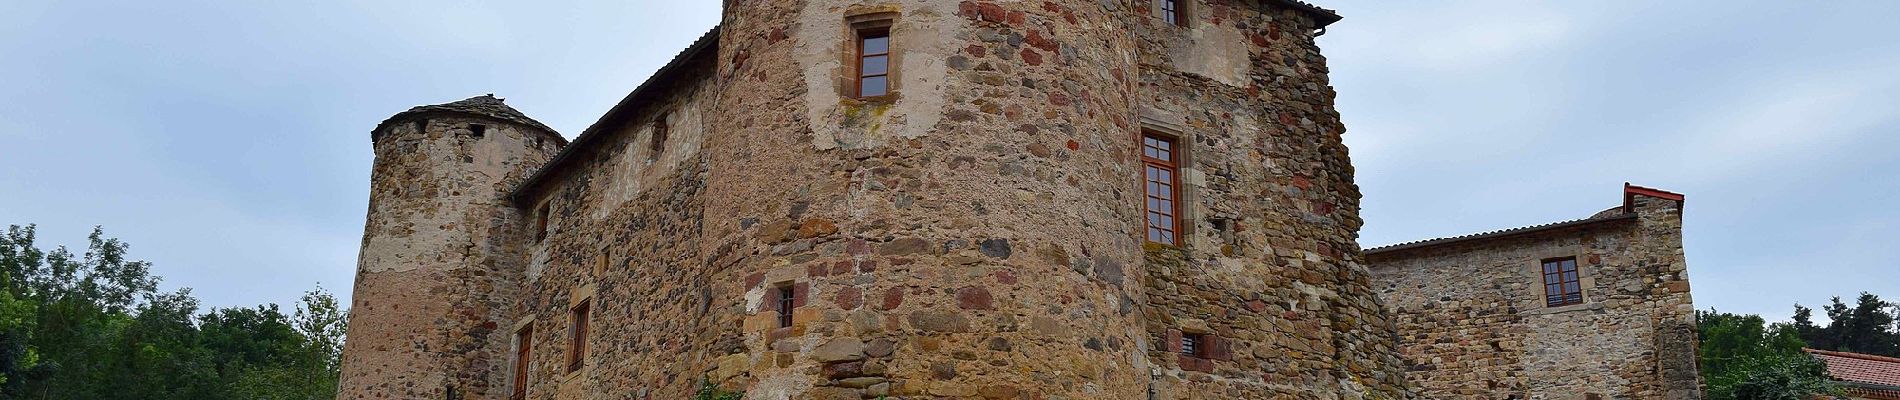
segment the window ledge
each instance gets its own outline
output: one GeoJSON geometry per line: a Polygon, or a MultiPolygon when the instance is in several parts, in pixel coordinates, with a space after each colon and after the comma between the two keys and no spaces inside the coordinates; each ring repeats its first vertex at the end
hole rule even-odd
{"type": "Polygon", "coordinates": [[[1600,302],[1587,302],[1585,303],[1555,307],[1548,307],[1525,311],[1520,314],[1525,315],[1544,315],[1559,314],[1580,311],[1596,311],[1604,309],[1604,305],[1600,302]]]}

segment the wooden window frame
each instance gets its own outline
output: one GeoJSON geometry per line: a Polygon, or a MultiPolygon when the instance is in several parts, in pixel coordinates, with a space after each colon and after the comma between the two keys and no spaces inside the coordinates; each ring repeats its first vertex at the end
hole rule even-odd
{"type": "Polygon", "coordinates": [[[525,400],[530,372],[532,349],[533,326],[531,323],[522,327],[515,332],[516,347],[513,366],[514,370],[511,378],[511,400],[525,400]]]}
{"type": "Polygon", "coordinates": [[[847,23],[850,28],[848,45],[851,50],[846,64],[849,82],[844,96],[862,101],[879,101],[894,98],[899,89],[897,84],[899,73],[897,66],[898,54],[895,38],[897,33],[894,27],[897,14],[892,12],[884,12],[847,17],[847,23]],[[882,55],[885,59],[885,69],[883,74],[869,75],[864,74],[864,59],[882,55]],[[866,96],[863,91],[864,79],[873,77],[884,77],[884,94],[866,96]],[[865,40],[877,37],[884,37],[886,45],[883,53],[866,53],[865,40]]]}
{"type": "Polygon", "coordinates": [[[1143,192],[1142,235],[1145,241],[1179,247],[1182,237],[1182,195],[1179,166],[1184,154],[1177,137],[1150,130],[1144,130],[1141,135],[1139,149],[1142,166],[1140,173],[1143,192]],[[1154,148],[1159,151],[1165,151],[1164,158],[1153,157],[1149,150],[1154,147],[1149,145],[1150,138],[1166,145],[1165,149],[1154,148]],[[1156,183],[1165,183],[1170,191],[1165,197],[1157,196],[1149,186],[1156,183]],[[1166,227],[1155,226],[1153,219],[1157,211],[1164,211],[1169,220],[1166,227]],[[1165,182],[1158,181],[1151,177],[1149,169],[1157,169],[1167,172],[1168,176],[1165,182]],[[1156,210],[1153,206],[1154,200],[1163,200],[1168,202],[1168,210],[1156,210]],[[1158,241],[1152,230],[1163,229],[1169,236],[1158,241]]]}
{"type": "Polygon", "coordinates": [[[1159,13],[1164,21],[1171,25],[1182,26],[1182,18],[1180,7],[1180,0],[1158,0],[1160,9],[1159,13]]]}
{"type": "Polygon", "coordinates": [[[1562,257],[1542,260],[1540,264],[1540,274],[1544,289],[1546,307],[1560,307],[1584,304],[1584,296],[1582,282],[1582,271],[1575,257],[1562,257]]]}
{"type": "Polygon", "coordinates": [[[585,365],[588,349],[588,342],[591,332],[591,299],[586,299],[571,308],[569,315],[569,333],[570,343],[567,361],[567,372],[579,371],[585,365]]]}

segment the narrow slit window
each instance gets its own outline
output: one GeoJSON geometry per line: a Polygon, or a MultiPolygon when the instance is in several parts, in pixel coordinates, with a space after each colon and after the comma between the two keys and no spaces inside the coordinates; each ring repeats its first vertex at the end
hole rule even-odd
{"type": "Polygon", "coordinates": [[[537,243],[543,240],[548,236],[550,215],[551,208],[549,203],[543,203],[535,213],[535,239],[537,243]]]}
{"type": "Polygon", "coordinates": [[[512,400],[522,400],[526,399],[532,343],[532,324],[518,331],[515,336],[516,346],[516,352],[514,362],[514,373],[512,379],[512,400]]]}
{"type": "Polygon", "coordinates": [[[1150,133],[1144,133],[1142,140],[1143,179],[1145,192],[1145,236],[1147,241],[1170,245],[1179,245],[1179,198],[1177,166],[1179,152],[1174,139],[1150,133]]]}
{"type": "Polygon", "coordinates": [[[1554,307],[1583,304],[1583,294],[1581,289],[1580,274],[1574,257],[1545,260],[1542,265],[1547,306],[1554,307]]]}
{"type": "Polygon", "coordinates": [[[668,114],[662,114],[654,121],[653,130],[649,144],[649,161],[657,160],[664,150],[666,141],[669,135],[668,114]]]}
{"type": "Polygon", "coordinates": [[[865,28],[858,31],[858,45],[856,91],[859,98],[879,97],[890,93],[891,40],[888,28],[865,28]]]}
{"type": "Polygon", "coordinates": [[[572,341],[569,348],[567,368],[569,372],[578,371],[584,365],[588,349],[587,345],[591,327],[590,314],[591,300],[584,300],[572,309],[570,320],[570,337],[572,341]]]}
{"type": "Polygon", "coordinates": [[[793,326],[793,311],[796,305],[796,292],[794,286],[790,284],[779,285],[776,291],[777,295],[775,299],[777,307],[776,314],[778,326],[782,328],[793,326]]]}

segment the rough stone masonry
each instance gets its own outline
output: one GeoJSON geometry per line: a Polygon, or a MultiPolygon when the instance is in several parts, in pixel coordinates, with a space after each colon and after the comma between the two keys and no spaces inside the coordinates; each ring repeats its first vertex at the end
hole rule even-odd
{"type": "Polygon", "coordinates": [[[1683,195],[1626,185],[1623,204],[1584,219],[1468,236],[1429,240],[1365,250],[1378,289],[1395,316],[1409,379],[1423,397],[1438,399],[1700,399],[1701,391],[1697,370],[1694,313],[1682,244],[1683,195]],[[1575,294],[1564,291],[1573,279],[1575,294]]]}
{"type": "Polygon", "coordinates": [[[726,0],[721,25],[694,43],[570,142],[490,95],[398,113],[372,131],[376,162],[339,399],[686,399],[705,385],[744,393],[747,399],[1410,399],[1394,328],[1357,245],[1359,199],[1325,62],[1314,41],[1338,15],[1295,0],[1249,0],[726,0]],[[1173,141],[1173,237],[1151,242],[1155,186],[1144,182],[1143,142],[1153,136],[1173,141]]]}

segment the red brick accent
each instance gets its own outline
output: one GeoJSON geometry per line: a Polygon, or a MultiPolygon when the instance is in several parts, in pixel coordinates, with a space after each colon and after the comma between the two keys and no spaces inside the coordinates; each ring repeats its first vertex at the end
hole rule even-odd
{"type": "Polygon", "coordinates": [[[1232,343],[1230,340],[1211,334],[1204,336],[1209,344],[1209,348],[1206,355],[1210,360],[1227,361],[1233,361],[1232,343]]]}
{"type": "Polygon", "coordinates": [[[1180,353],[1182,350],[1182,346],[1183,332],[1177,329],[1172,329],[1167,331],[1164,337],[1163,342],[1161,347],[1166,351],[1172,353],[1180,353]]]}
{"type": "Polygon", "coordinates": [[[793,307],[802,307],[806,305],[809,294],[809,282],[798,282],[793,285],[793,307]]]}
{"type": "Polygon", "coordinates": [[[764,273],[761,272],[752,274],[746,277],[744,282],[746,290],[755,287],[756,287],[763,283],[764,273]]]}

